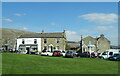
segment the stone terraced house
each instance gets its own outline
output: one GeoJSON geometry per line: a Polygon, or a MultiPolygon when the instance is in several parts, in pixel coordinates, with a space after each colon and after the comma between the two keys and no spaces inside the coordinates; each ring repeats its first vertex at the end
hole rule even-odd
{"type": "Polygon", "coordinates": [[[105,51],[106,50],[110,49],[110,42],[107,38],[106,39],[102,33],[100,36],[101,37],[94,38],[90,36],[86,37],[82,39],[82,52],[86,51],[93,52],[99,52],[100,53],[105,51]]]}

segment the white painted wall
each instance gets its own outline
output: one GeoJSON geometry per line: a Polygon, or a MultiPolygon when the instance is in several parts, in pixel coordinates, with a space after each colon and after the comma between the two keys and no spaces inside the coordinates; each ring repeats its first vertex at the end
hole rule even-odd
{"type": "Polygon", "coordinates": [[[17,40],[17,51],[19,49],[19,45],[22,44],[22,40],[24,39],[26,45],[27,44],[34,44],[34,39],[37,39],[37,43],[35,44],[38,44],[38,51],[41,52],[41,38],[19,38],[17,40]]]}

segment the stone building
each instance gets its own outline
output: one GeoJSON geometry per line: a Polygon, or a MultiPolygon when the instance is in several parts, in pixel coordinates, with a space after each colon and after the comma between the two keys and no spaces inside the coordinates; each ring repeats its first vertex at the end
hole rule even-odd
{"type": "Polygon", "coordinates": [[[72,50],[77,51],[80,47],[80,42],[70,41],[66,41],[66,44],[69,46],[69,50],[72,50]]]}
{"type": "Polygon", "coordinates": [[[66,44],[66,35],[64,30],[64,32],[56,33],[44,33],[44,31],[42,31],[42,33],[27,34],[21,35],[17,40],[17,50],[23,50],[21,49],[26,50],[29,52],[37,52],[35,51],[40,52],[45,49],[46,50],[48,50],[52,52],[55,50],[65,50],[66,44]]]}
{"type": "Polygon", "coordinates": [[[65,32],[61,33],[40,33],[44,36],[41,37],[41,48],[42,46],[41,50],[45,49],[50,51],[59,50],[65,50],[66,42],[66,37],[65,32]]]}
{"type": "Polygon", "coordinates": [[[95,38],[94,38],[90,36],[87,37],[82,39],[82,52],[86,51],[93,52],[99,52],[100,53],[108,49],[110,49],[110,42],[107,38],[106,39],[102,33],[100,36],[101,37],[95,38]]]}

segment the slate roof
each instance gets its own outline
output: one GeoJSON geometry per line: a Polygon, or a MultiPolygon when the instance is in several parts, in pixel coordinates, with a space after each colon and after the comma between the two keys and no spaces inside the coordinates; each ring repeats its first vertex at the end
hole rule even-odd
{"type": "Polygon", "coordinates": [[[25,34],[20,36],[19,38],[65,38],[64,35],[64,33],[34,33],[32,34],[25,34]]]}
{"type": "Polygon", "coordinates": [[[120,49],[120,46],[115,46],[111,45],[110,48],[113,49],[120,49]]]}
{"type": "Polygon", "coordinates": [[[90,36],[88,36],[84,38],[81,40],[86,40],[88,38],[97,39],[90,36]]]}

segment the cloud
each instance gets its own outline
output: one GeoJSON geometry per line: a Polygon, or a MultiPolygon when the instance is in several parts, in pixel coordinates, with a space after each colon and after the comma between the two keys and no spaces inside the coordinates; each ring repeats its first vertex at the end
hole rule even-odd
{"type": "Polygon", "coordinates": [[[77,32],[73,31],[68,31],[67,29],[66,34],[66,36],[68,41],[79,41],[80,40],[80,36],[77,32]]]}
{"type": "Polygon", "coordinates": [[[79,16],[79,18],[82,18],[89,21],[101,24],[109,24],[116,23],[118,19],[118,15],[113,13],[108,14],[102,13],[89,13],[91,14],[87,14],[79,16]]]}
{"type": "Polygon", "coordinates": [[[21,14],[17,13],[16,12],[15,16],[21,16],[21,14]]]}
{"type": "Polygon", "coordinates": [[[7,19],[3,19],[4,21],[11,22],[14,20],[8,18],[7,19]]]}
{"type": "Polygon", "coordinates": [[[14,15],[17,16],[22,16],[27,14],[25,14],[15,13],[14,15]]]}
{"type": "Polygon", "coordinates": [[[49,24],[55,26],[60,25],[53,22],[49,24]]]}
{"type": "Polygon", "coordinates": [[[29,28],[23,27],[23,30],[27,30],[29,28]]]}
{"type": "Polygon", "coordinates": [[[99,31],[105,31],[109,30],[113,28],[113,26],[97,26],[96,30],[99,31]]]}
{"type": "Polygon", "coordinates": [[[86,35],[94,35],[92,34],[97,35],[103,33],[110,33],[112,29],[113,30],[114,30],[116,29],[112,26],[106,26],[108,25],[104,26],[98,26],[87,29],[81,29],[80,32],[81,34],[86,35]]]}

